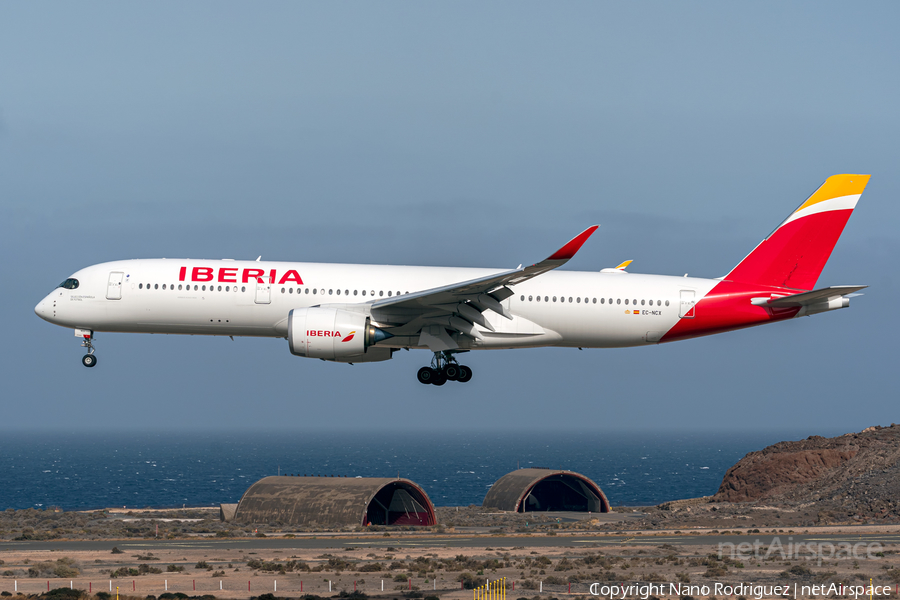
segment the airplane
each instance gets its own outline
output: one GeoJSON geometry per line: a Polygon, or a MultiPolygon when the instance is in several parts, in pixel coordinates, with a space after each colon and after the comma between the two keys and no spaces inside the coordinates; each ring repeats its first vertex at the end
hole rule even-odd
{"type": "Polygon", "coordinates": [[[418,370],[418,382],[441,386],[448,381],[469,382],[473,369],[458,362],[458,355],[469,351],[542,347],[611,348],[651,345],[705,336],[845,308],[864,284],[815,288],[817,280],[871,176],[844,173],[829,178],[725,276],[713,279],[628,273],[630,261],[596,272],[560,271],[599,227],[590,226],[543,261],[523,268],[505,269],[281,262],[174,259],[135,259],[97,264],[75,272],[35,306],[36,315],[51,323],[73,329],[87,351],[81,360],[85,367],[96,367],[94,337],[97,332],[114,332],[286,338],[292,355],[350,364],[389,360],[398,349],[428,349],[432,354],[431,364],[418,370]]]}

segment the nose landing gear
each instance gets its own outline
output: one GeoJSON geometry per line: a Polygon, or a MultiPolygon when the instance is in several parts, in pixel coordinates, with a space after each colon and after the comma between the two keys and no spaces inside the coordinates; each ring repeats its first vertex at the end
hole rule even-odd
{"type": "Polygon", "coordinates": [[[83,339],[82,343],[82,347],[87,348],[87,353],[82,358],[82,364],[86,367],[94,367],[97,363],[97,357],[94,355],[95,349],[92,342],[93,338],[93,331],[76,330],[76,335],[80,335],[83,339]]]}
{"type": "Polygon", "coordinates": [[[458,364],[452,352],[445,351],[434,353],[431,366],[420,368],[417,373],[417,378],[420,383],[441,386],[448,381],[468,382],[472,377],[472,369],[466,366],[458,364]]]}

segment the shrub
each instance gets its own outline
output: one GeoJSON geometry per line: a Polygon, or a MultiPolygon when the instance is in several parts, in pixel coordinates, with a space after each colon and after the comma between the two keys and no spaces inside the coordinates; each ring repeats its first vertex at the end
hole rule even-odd
{"type": "Polygon", "coordinates": [[[85,594],[85,590],[74,589],[64,588],[55,588],[42,595],[45,598],[56,600],[77,600],[85,594]]]}
{"type": "Polygon", "coordinates": [[[171,564],[167,566],[166,571],[169,572],[182,572],[184,571],[184,567],[180,565],[177,565],[171,564]]]}
{"type": "Polygon", "coordinates": [[[124,552],[116,547],[117,546],[114,546],[111,551],[112,554],[123,554],[124,552]]]}
{"type": "Polygon", "coordinates": [[[201,569],[210,570],[213,568],[205,561],[200,560],[195,566],[195,569],[201,569]]]}
{"type": "Polygon", "coordinates": [[[813,575],[813,572],[809,568],[802,565],[794,565],[789,569],[782,572],[778,575],[782,578],[787,578],[791,576],[806,577],[813,575]]]}

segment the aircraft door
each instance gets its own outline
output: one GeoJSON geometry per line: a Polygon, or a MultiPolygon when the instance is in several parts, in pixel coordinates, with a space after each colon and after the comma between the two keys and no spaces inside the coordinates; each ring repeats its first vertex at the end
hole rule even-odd
{"type": "Polygon", "coordinates": [[[695,290],[680,290],[679,318],[695,318],[695,290]]]}
{"type": "Polygon", "coordinates": [[[271,283],[266,283],[256,282],[255,303],[258,304],[270,304],[271,300],[271,283]]]}
{"type": "Polygon", "coordinates": [[[111,272],[109,275],[107,292],[106,294],[106,298],[112,300],[119,300],[122,296],[122,284],[124,273],[122,272],[111,272]]]}

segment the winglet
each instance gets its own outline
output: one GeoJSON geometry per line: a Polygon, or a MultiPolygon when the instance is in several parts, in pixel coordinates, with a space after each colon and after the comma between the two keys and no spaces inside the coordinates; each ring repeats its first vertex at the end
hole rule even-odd
{"type": "Polygon", "coordinates": [[[633,261],[634,260],[627,260],[615,267],[616,270],[620,270],[624,271],[633,261]]]}
{"type": "Polygon", "coordinates": [[[568,260],[573,257],[592,234],[598,229],[599,225],[595,225],[588,228],[571,240],[546,260],[568,260]]]}

